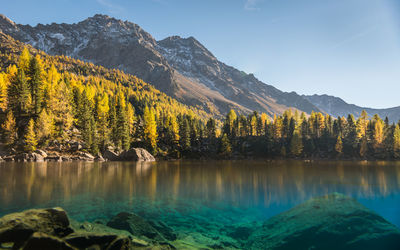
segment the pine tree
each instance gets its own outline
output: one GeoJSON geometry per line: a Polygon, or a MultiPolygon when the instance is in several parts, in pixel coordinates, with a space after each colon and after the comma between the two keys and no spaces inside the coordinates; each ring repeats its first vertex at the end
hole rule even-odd
{"type": "Polygon", "coordinates": [[[396,124],[393,135],[393,154],[394,158],[399,159],[400,157],[400,128],[399,124],[396,124]]]}
{"type": "Polygon", "coordinates": [[[366,111],[364,109],[361,113],[360,117],[358,118],[356,126],[357,128],[357,138],[361,139],[362,138],[365,136],[367,130],[368,124],[368,115],[366,111]]]}
{"type": "Polygon", "coordinates": [[[225,121],[224,127],[224,131],[227,135],[227,136],[231,137],[233,134],[234,126],[234,122],[237,118],[237,116],[234,110],[232,108],[227,115],[225,121]]]}
{"type": "Polygon", "coordinates": [[[31,56],[27,47],[24,47],[20,56],[19,55],[18,64],[18,68],[24,71],[24,72],[28,72],[31,58],[31,56]]]}
{"type": "Polygon", "coordinates": [[[17,133],[16,122],[12,111],[10,110],[7,114],[5,122],[3,123],[2,128],[4,132],[4,138],[3,138],[6,145],[10,146],[14,144],[17,138],[17,133]]]}
{"type": "Polygon", "coordinates": [[[29,83],[30,87],[33,110],[34,115],[38,115],[40,112],[42,107],[43,95],[43,74],[42,63],[40,58],[41,57],[37,55],[30,60],[29,71],[29,83]]]}
{"type": "Polygon", "coordinates": [[[293,156],[300,156],[303,150],[302,138],[300,137],[300,133],[296,130],[293,135],[292,139],[291,140],[290,147],[290,151],[293,156]]]}
{"type": "Polygon", "coordinates": [[[375,149],[376,150],[380,148],[384,139],[384,125],[383,121],[378,117],[380,116],[375,115],[374,117],[373,136],[374,143],[373,145],[375,149]]]}
{"type": "Polygon", "coordinates": [[[343,147],[341,135],[340,134],[337,138],[335,146],[335,150],[339,156],[340,155],[341,155],[343,151],[343,147]]]}
{"type": "Polygon", "coordinates": [[[221,139],[220,150],[219,150],[221,155],[226,156],[227,156],[231,155],[232,151],[231,144],[228,137],[226,133],[224,133],[221,139]]]}
{"type": "Polygon", "coordinates": [[[7,94],[7,89],[9,84],[8,83],[7,75],[4,73],[0,73],[0,111],[5,112],[7,108],[8,101],[7,94]]]}
{"type": "Polygon", "coordinates": [[[186,117],[182,117],[180,124],[180,130],[179,128],[180,136],[180,145],[183,150],[187,150],[190,149],[191,145],[190,130],[190,128],[188,120],[186,117]]]}
{"type": "Polygon", "coordinates": [[[39,115],[35,123],[35,127],[37,132],[37,136],[38,142],[43,143],[41,144],[46,144],[46,142],[51,136],[54,132],[54,123],[52,117],[47,113],[45,109],[43,109],[39,115]]]}
{"type": "Polygon", "coordinates": [[[217,138],[216,137],[216,123],[214,119],[213,118],[209,118],[209,120],[208,120],[206,125],[207,131],[207,137],[211,139],[217,138]]]}
{"type": "Polygon", "coordinates": [[[33,119],[30,119],[30,120],[27,127],[26,126],[26,131],[24,137],[25,147],[24,145],[24,150],[28,152],[32,152],[36,150],[37,142],[36,135],[34,129],[34,124],[35,126],[33,119]]]}
{"type": "Polygon", "coordinates": [[[20,116],[28,113],[30,109],[31,105],[31,97],[27,80],[24,71],[20,69],[19,68],[16,76],[13,81],[9,86],[8,95],[9,105],[10,107],[18,119],[20,116]]]}
{"type": "Polygon", "coordinates": [[[149,109],[146,105],[146,107],[144,110],[143,121],[144,119],[144,132],[145,140],[149,146],[150,147],[154,150],[156,149],[157,145],[157,127],[154,113],[153,109],[149,109]]]}
{"type": "Polygon", "coordinates": [[[368,144],[366,135],[364,135],[361,139],[360,148],[360,152],[359,150],[360,155],[362,158],[366,157],[368,150],[368,144]]]}

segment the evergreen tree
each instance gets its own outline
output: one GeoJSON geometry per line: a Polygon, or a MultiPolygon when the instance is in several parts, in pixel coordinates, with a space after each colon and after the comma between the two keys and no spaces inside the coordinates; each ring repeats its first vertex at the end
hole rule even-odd
{"type": "Polygon", "coordinates": [[[303,145],[302,140],[300,136],[300,133],[296,130],[293,135],[291,140],[290,147],[290,151],[293,156],[300,156],[303,150],[303,145]]]}
{"type": "Polygon", "coordinates": [[[208,120],[206,125],[207,131],[207,137],[211,139],[217,138],[216,137],[216,123],[214,119],[213,118],[209,118],[209,120],[208,120]]]}
{"type": "Polygon", "coordinates": [[[187,150],[190,149],[191,144],[190,131],[189,123],[186,117],[184,117],[181,119],[180,126],[180,130],[179,128],[180,134],[180,145],[183,150],[187,150]]]}
{"type": "Polygon", "coordinates": [[[335,146],[335,150],[339,156],[340,155],[343,153],[343,147],[341,135],[340,134],[337,138],[335,146]]]}
{"type": "Polygon", "coordinates": [[[20,56],[19,55],[18,64],[18,68],[24,71],[24,72],[28,72],[29,69],[31,56],[27,47],[24,47],[20,56]]]}
{"type": "Polygon", "coordinates": [[[393,135],[393,154],[394,158],[399,159],[400,157],[400,128],[399,124],[396,124],[393,135]]]}
{"type": "Polygon", "coordinates": [[[232,108],[227,115],[225,120],[224,129],[224,133],[226,133],[229,137],[233,135],[234,127],[234,122],[237,118],[237,116],[234,110],[232,108]]]}
{"type": "Polygon", "coordinates": [[[37,116],[40,112],[42,107],[43,97],[43,74],[42,63],[40,58],[37,54],[37,56],[32,58],[30,62],[29,71],[29,83],[30,87],[32,104],[33,108],[33,113],[37,116]]]}
{"type": "Polygon", "coordinates": [[[14,144],[17,138],[17,133],[16,122],[12,111],[10,110],[7,114],[5,122],[2,124],[2,128],[4,132],[4,136],[3,140],[6,145],[10,146],[14,144]]]}
{"type": "Polygon", "coordinates": [[[368,144],[366,135],[364,135],[361,140],[360,147],[360,152],[359,150],[360,155],[362,158],[366,157],[366,156],[368,152],[368,144]]]}
{"type": "Polygon", "coordinates": [[[147,106],[144,110],[144,133],[145,139],[148,145],[154,150],[156,149],[157,145],[157,129],[155,117],[153,109],[149,109],[147,106]]]}
{"type": "Polygon", "coordinates": [[[0,71],[0,111],[5,112],[7,108],[8,100],[7,95],[8,81],[7,76],[5,73],[1,73],[0,71]]]}
{"type": "Polygon", "coordinates": [[[231,144],[228,137],[226,133],[224,133],[221,139],[220,150],[219,150],[221,155],[226,156],[230,156],[232,152],[231,144]]]}
{"type": "Polygon", "coordinates": [[[28,114],[29,111],[31,106],[31,97],[27,80],[24,71],[20,69],[19,68],[16,76],[13,81],[9,86],[8,94],[9,104],[10,107],[16,115],[17,119],[18,118],[23,115],[28,114]]]}
{"type": "Polygon", "coordinates": [[[52,117],[47,113],[45,109],[43,109],[39,115],[35,123],[35,127],[37,132],[37,137],[38,141],[42,144],[46,144],[47,141],[51,136],[54,132],[54,123],[52,117]]]}
{"type": "Polygon", "coordinates": [[[32,152],[36,150],[37,142],[36,135],[34,129],[34,124],[35,126],[33,119],[30,119],[30,120],[27,127],[26,126],[26,131],[24,137],[25,147],[24,145],[24,150],[28,152],[32,152]]]}

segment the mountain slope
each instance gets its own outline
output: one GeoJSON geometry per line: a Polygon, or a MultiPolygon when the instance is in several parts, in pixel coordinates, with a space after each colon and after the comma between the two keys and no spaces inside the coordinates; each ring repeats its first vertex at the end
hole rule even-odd
{"type": "Polygon", "coordinates": [[[397,122],[400,118],[400,106],[391,108],[383,109],[377,109],[362,107],[353,104],[349,104],[340,98],[332,96],[326,95],[303,95],[303,97],[307,99],[316,106],[322,111],[327,113],[335,117],[342,116],[347,116],[348,114],[352,114],[356,117],[358,117],[364,109],[370,116],[377,114],[382,118],[388,117],[391,122],[397,122]]]}
{"type": "Polygon", "coordinates": [[[289,108],[295,108],[305,112],[318,111],[318,108],[302,97],[293,92],[286,93],[263,83],[254,77],[224,64],[219,61],[194,38],[183,39],[178,37],[171,37],[158,42],[148,33],[135,24],[127,21],[122,21],[103,15],[96,15],[81,22],[74,24],[57,24],[32,26],[16,24],[4,16],[0,16],[0,30],[9,35],[21,41],[29,44],[52,55],[66,55],[110,68],[116,68],[135,75],[171,96],[176,98],[184,103],[197,107],[220,116],[232,108],[244,114],[254,110],[265,112],[269,114],[280,113],[289,108]]]}
{"type": "Polygon", "coordinates": [[[79,78],[88,85],[104,85],[107,93],[117,92],[118,88],[124,90],[129,98],[130,102],[134,105],[137,113],[142,114],[145,106],[153,106],[157,114],[163,113],[176,115],[189,115],[199,119],[206,120],[211,116],[206,113],[194,107],[190,107],[161,92],[149,84],[134,76],[124,73],[119,70],[109,69],[89,63],[63,56],[50,56],[43,52],[21,42],[16,40],[0,31],[0,71],[6,71],[7,67],[11,65],[17,64],[18,59],[25,45],[32,55],[39,54],[47,67],[54,65],[59,72],[67,72],[79,78]]]}

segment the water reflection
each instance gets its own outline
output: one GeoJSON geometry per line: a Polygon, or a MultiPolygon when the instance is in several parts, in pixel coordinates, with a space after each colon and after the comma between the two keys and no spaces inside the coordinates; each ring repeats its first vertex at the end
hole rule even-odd
{"type": "Polygon", "coordinates": [[[200,200],[206,203],[224,202],[236,206],[262,206],[267,207],[273,204],[279,204],[298,203],[308,198],[326,193],[339,192],[357,197],[368,198],[377,198],[399,193],[400,187],[400,164],[393,162],[314,162],[310,163],[299,161],[228,161],[206,162],[176,161],[172,162],[144,163],[124,163],[120,162],[106,163],[87,163],[83,162],[65,163],[0,163],[0,212],[18,207],[35,206],[54,200],[65,202],[79,195],[86,194],[92,197],[100,197],[108,201],[126,199],[130,197],[144,197],[154,201],[167,198],[167,202],[171,205],[178,200],[183,199],[200,200]]]}

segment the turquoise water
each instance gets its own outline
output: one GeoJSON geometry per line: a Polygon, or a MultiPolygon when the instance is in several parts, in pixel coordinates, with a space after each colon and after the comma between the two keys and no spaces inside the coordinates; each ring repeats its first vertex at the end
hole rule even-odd
{"type": "MultiPolygon", "coordinates": [[[[124,163],[120,162],[98,163],[73,162],[69,163],[0,163],[0,216],[12,212],[33,208],[61,206],[66,210],[71,218],[81,221],[107,220],[119,212],[134,212],[145,218],[161,220],[171,226],[174,230],[191,238],[186,240],[208,245],[232,226],[253,224],[257,226],[270,217],[286,210],[310,198],[334,192],[342,193],[353,197],[400,228],[400,163],[392,162],[333,162],[323,161],[319,162],[289,161],[172,161],[174,162],[136,163],[124,163]]],[[[232,240],[227,236],[226,241],[232,240]]]]}

